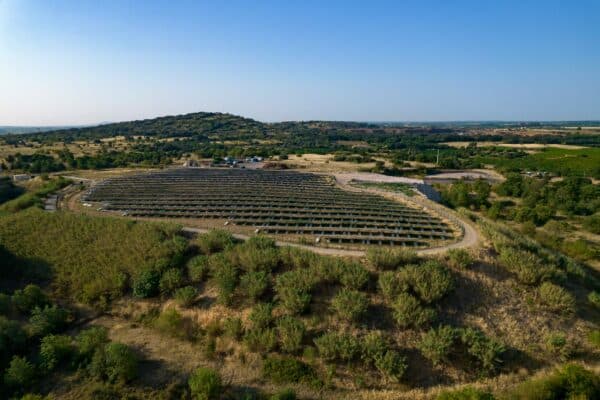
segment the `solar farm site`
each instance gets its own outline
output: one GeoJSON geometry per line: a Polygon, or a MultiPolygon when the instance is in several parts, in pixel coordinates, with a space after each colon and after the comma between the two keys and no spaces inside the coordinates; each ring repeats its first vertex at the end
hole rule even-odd
{"type": "Polygon", "coordinates": [[[180,168],[108,179],[95,186],[83,197],[83,201],[101,203],[103,210],[118,212],[132,217],[177,218],[227,221],[230,225],[245,226],[270,235],[306,237],[323,243],[427,247],[447,244],[457,239],[458,233],[451,225],[437,216],[376,195],[346,191],[336,187],[332,177],[299,172],[235,169],[211,169],[180,168]]]}

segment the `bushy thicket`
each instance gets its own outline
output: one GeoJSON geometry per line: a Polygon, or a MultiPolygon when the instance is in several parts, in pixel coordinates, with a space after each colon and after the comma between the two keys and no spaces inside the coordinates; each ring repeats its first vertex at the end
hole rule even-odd
{"type": "Polygon", "coordinates": [[[486,371],[492,371],[502,362],[501,358],[506,348],[500,343],[485,336],[481,331],[471,328],[455,328],[445,325],[441,325],[436,328],[431,329],[422,335],[422,338],[418,346],[424,356],[430,360],[434,365],[449,361],[449,357],[453,354],[462,352],[471,357],[474,362],[486,371]]]}
{"type": "Polygon", "coordinates": [[[365,293],[354,290],[342,288],[335,296],[332,300],[332,308],[336,314],[343,320],[349,322],[359,322],[367,311],[369,303],[368,298],[365,293]]]}
{"type": "Polygon", "coordinates": [[[87,303],[103,302],[120,296],[126,291],[129,279],[136,279],[139,274],[149,269],[163,270],[180,261],[187,244],[184,239],[176,236],[177,228],[172,225],[130,221],[107,217],[92,217],[67,213],[47,213],[32,209],[0,218],[0,244],[16,256],[24,259],[33,264],[49,265],[53,273],[53,285],[59,293],[87,303]]]}
{"type": "Polygon", "coordinates": [[[386,248],[369,248],[366,254],[367,259],[372,266],[378,270],[382,271],[391,270],[395,270],[403,266],[416,263],[418,260],[417,254],[412,250],[400,248],[399,249],[393,248],[392,249],[386,248]]]}
{"type": "Polygon", "coordinates": [[[291,357],[267,357],[263,362],[262,372],[264,377],[276,383],[296,383],[319,384],[315,381],[317,380],[316,373],[309,365],[291,357]]]}
{"type": "Polygon", "coordinates": [[[218,372],[209,368],[198,368],[189,376],[188,383],[192,397],[198,400],[215,400],[220,398],[223,390],[223,385],[222,380],[218,372]]]}
{"type": "Polygon", "coordinates": [[[565,289],[559,286],[549,282],[544,282],[539,289],[540,302],[551,311],[569,315],[574,313],[576,309],[576,304],[574,296],[565,289]]]}
{"type": "Polygon", "coordinates": [[[524,382],[513,389],[507,391],[503,396],[510,399],[521,400],[527,400],[531,399],[542,400],[575,399],[595,399],[600,398],[600,377],[595,373],[579,365],[573,364],[567,364],[557,369],[553,372],[545,376],[530,379],[524,382]]]}

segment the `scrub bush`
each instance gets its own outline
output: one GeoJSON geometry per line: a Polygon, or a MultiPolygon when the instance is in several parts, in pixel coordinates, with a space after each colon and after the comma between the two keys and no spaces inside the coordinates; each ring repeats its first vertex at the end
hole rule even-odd
{"type": "Polygon", "coordinates": [[[431,309],[423,307],[415,297],[407,293],[401,293],[392,305],[394,318],[399,327],[404,328],[412,327],[419,328],[432,322],[435,318],[435,311],[431,309]]]}
{"type": "Polygon", "coordinates": [[[246,295],[252,302],[256,302],[265,292],[269,285],[270,277],[268,273],[264,271],[256,271],[252,272],[248,272],[242,275],[240,282],[240,286],[243,291],[246,295]]]}
{"type": "Polygon", "coordinates": [[[32,314],[29,320],[29,331],[32,336],[44,336],[48,334],[58,332],[64,329],[67,325],[69,317],[68,311],[57,306],[53,305],[52,307],[46,306],[43,308],[36,307],[32,312],[32,314]]]}
{"type": "Polygon", "coordinates": [[[449,293],[453,289],[454,283],[451,275],[447,268],[436,261],[429,261],[417,266],[412,266],[408,268],[410,285],[419,298],[426,303],[432,303],[440,299],[449,293]]]}
{"type": "Polygon", "coordinates": [[[17,388],[27,388],[33,385],[36,379],[36,373],[35,366],[24,357],[14,356],[4,374],[4,382],[8,387],[17,388]]]}
{"type": "Polygon", "coordinates": [[[309,365],[290,357],[267,357],[263,363],[262,372],[264,377],[278,384],[303,382],[308,383],[316,379],[316,373],[309,365]]]}
{"type": "Polygon", "coordinates": [[[250,321],[253,329],[261,330],[269,327],[273,321],[272,311],[274,307],[268,303],[260,303],[255,306],[252,310],[249,316],[250,321]]]}
{"type": "Polygon", "coordinates": [[[163,272],[159,282],[159,287],[160,291],[163,295],[167,295],[171,293],[178,288],[182,286],[183,282],[183,276],[181,270],[177,268],[170,268],[163,272]]]}
{"type": "Polygon", "coordinates": [[[546,306],[549,310],[567,315],[573,314],[576,309],[575,297],[562,287],[549,282],[544,282],[539,288],[538,292],[541,303],[546,306]]]}
{"type": "Polygon", "coordinates": [[[341,266],[342,270],[340,272],[340,283],[346,287],[350,289],[358,290],[365,286],[369,279],[369,273],[360,263],[356,262],[348,262],[341,266]]]}
{"type": "Polygon", "coordinates": [[[197,400],[215,400],[219,399],[223,391],[223,386],[221,378],[218,372],[209,368],[197,368],[191,375],[188,380],[188,383],[192,397],[197,400]]]}
{"type": "Polygon", "coordinates": [[[147,298],[156,296],[159,292],[159,283],[161,278],[159,272],[153,268],[149,268],[140,272],[138,276],[134,279],[133,286],[133,296],[140,298],[147,298]]]}
{"type": "Polygon", "coordinates": [[[335,296],[332,301],[332,308],[340,318],[348,322],[359,322],[366,312],[369,304],[368,298],[364,293],[354,290],[343,288],[335,296]]]}
{"type": "Polygon", "coordinates": [[[119,382],[127,382],[132,380],[137,376],[138,370],[138,359],[136,354],[126,345],[119,343],[109,343],[102,348],[96,351],[89,367],[91,375],[93,376],[112,383],[119,382]]]}
{"type": "Polygon", "coordinates": [[[418,256],[414,251],[406,249],[371,248],[367,251],[366,256],[370,264],[376,269],[381,271],[390,270],[394,270],[405,265],[417,262],[418,260],[418,256]]]}
{"type": "Polygon", "coordinates": [[[457,334],[455,329],[449,326],[440,326],[436,329],[432,329],[422,335],[421,341],[418,346],[423,355],[435,365],[445,361],[452,350],[457,334]]]}
{"type": "Polygon", "coordinates": [[[210,230],[209,232],[200,235],[196,238],[195,243],[200,250],[203,254],[208,255],[220,252],[233,245],[235,240],[231,233],[223,230],[210,230]]]}
{"type": "Polygon", "coordinates": [[[208,257],[204,255],[200,255],[193,257],[187,262],[186,267],[189,280],[194,283],[198,283],[204,281],[208,276],[210,270],[209,266],[208,257]]]}
{"type": "Polygon", "coordinates": [[[179,306],[187,308],[191,306],[194,302],[198,293],[197,289],[192,286],[186,286],[176,290],[174,294],[174,298],[179,306]]]}
{"type": "Polygon", "coordinates": [[[388,350],[383,355],[379,356],[375,359],[375,367],[386,380],[394,382],[398,382],[405,372],[408,366],[406,358],[402,356],[395,350],[388,350]]]}
{"type": "Polygon", "coordinates": [[[42,308],[50,304],[50,303],[47,297],[37,285],[30,284],[21,290],[15,290],[12,296],[11,302],[18,311],[25,314],[29,313],[36,307],[42,308]]]}
{"type": "Polygon", "coordinates": [[[296,318],[289,316],[284,316],[277,321],[277,329],[279,340],[279,346],[282,351],[289,353],[297,353],[301,348],[306,329],[303,322],[296,318]]]}
{"type": "Polygon", "coordinates": [[[469,252],[463,249],[449,249],[446,254],[448,265],[453,268],[460,269],[466,269],[474,262],[473,258],[469,252]]]}
{"type": "Polygon", "coordinates": [[[75,355],[75,348],[70,337],[65,335],[48,335],[41,339],[39,356],[40,355],[41,366],[47,371],[52,371],[60,364],[69,361],[75,355]]]}

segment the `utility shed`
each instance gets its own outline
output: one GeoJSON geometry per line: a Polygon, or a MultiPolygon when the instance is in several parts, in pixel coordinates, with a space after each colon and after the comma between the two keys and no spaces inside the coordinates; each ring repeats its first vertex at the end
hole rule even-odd
{"type": "Polygon", "coordinates": [[[25,181],[31,179],[31,176],[26,174],[17,174],[12,176],[13,181],[25,181]]]}

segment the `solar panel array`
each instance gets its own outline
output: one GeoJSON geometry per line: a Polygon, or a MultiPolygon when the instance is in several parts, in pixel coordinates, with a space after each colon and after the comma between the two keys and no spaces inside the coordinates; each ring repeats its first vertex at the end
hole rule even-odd
{"type": "Polygon", "coordinates": [[[118,211],[137,217],[191,218],[228,220],[235,224],[255,227],[268,234],[317,236],[331,242],[417,246],[429,246],[432,242],[449,241],[455,239],[455,232],[450,226],[435,216],[376,195],[350,192],[337,188],[330,177],[301,172],[260,170],[179,168],[109,179],[95,186],[84,197],[84,201],[101,202],[106,210],[118,211]]]}

